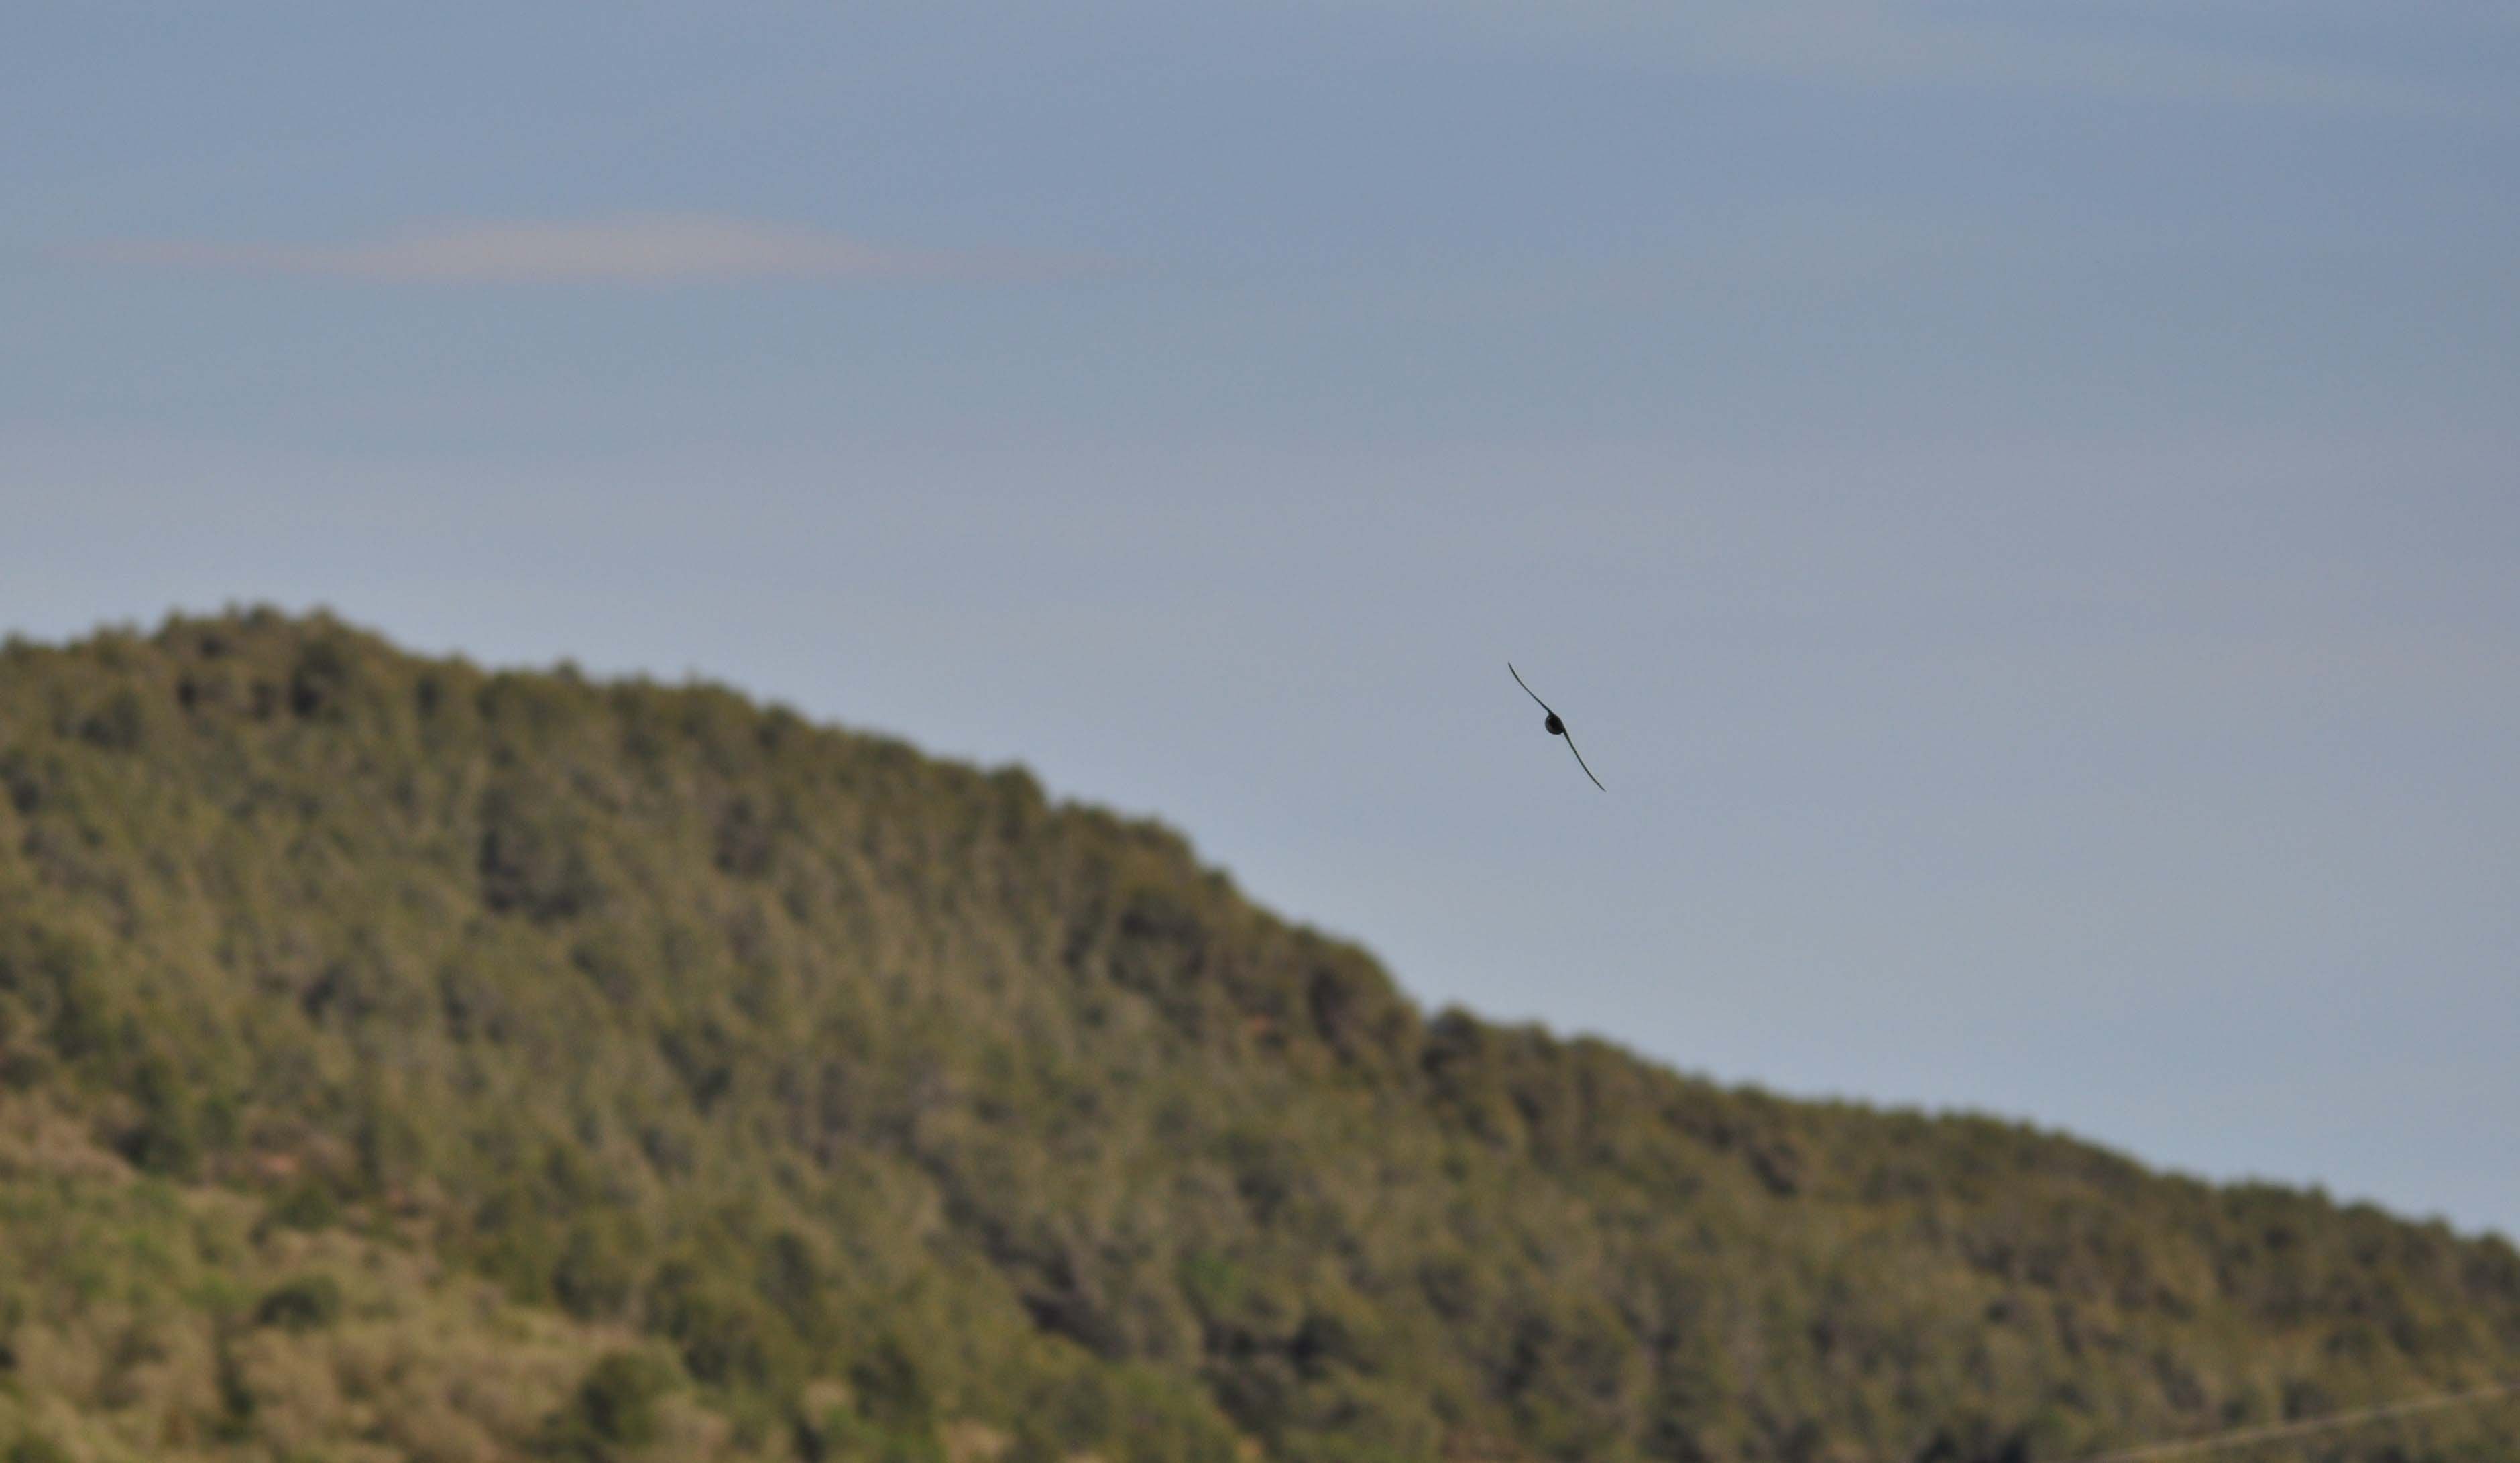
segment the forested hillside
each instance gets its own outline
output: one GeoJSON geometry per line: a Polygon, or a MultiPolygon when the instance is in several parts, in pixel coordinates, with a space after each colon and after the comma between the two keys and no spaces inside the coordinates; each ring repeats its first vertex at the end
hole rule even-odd
{"type": "MultiPolygon", "coordinates": [[[[1605,1044],[1417,1009],[1364,951],[1256,909],[1168,830],[1049,800],[1025,772],[957,766],[713,689],[503,672],[409,656],[335,621],[254,612],[0,656],[0,1460],[149,1459],[1468,1460],[2044,1461],[2520,1377],[2520,1258],[2509,1245],[2290,1191],[2164,1178],[2096,1148],[2006,1123],[1786,1101],[1675,1074],[1605,1044]]],[[[2275,1459],[2510,1459],[2520,1405],[2448,1410],[2251,1453],[2275,1459]]]]}

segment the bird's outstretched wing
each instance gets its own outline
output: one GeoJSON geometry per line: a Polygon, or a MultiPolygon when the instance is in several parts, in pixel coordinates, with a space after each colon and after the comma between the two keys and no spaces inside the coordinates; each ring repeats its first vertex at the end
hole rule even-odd
{"type": "Polygon", "coordinates": [[[1575,754],[1580,767],[1597,788],[1606,792],[1606,790],[1591,772],[1576,749],[1571,734],[1571,732],[1563,735],[1571,753],[1575,754]]]}
{"type": "Polygon", "coordinates": [[[1548,714],[1554,716],[1556,713],[1534,692],[1520,678],[1518,673],[1508,662],[1508,669],[1516,681],[1536,703],[1540,704],[1548,714]]]}

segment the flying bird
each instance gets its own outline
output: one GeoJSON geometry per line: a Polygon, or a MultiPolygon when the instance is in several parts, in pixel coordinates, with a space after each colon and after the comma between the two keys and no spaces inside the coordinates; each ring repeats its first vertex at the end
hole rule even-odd
{"type": "Polygon", "coordinates": [[[1564,737],[1570,753],[1574,754],[1579,766],[1598,790],[1607,791],[1593,774],[1585,763],[1562,720],[1522,679],[1508,661],[1508,669],[1516,681],[1535,702],[1540,704],[1546,715],[1544,724],[1547,731],[1552,735],[1564,737]]]}

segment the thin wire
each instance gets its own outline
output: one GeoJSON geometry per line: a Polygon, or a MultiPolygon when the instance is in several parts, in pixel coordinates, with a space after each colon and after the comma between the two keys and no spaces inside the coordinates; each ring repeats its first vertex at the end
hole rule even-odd
{"type": "Polygon", "coordinates": [[[2257,1426],[2175,1441],[2157,1443],[2081,1458],[2073,1463],[2136,1463],[2314,1434],[2397,1416],[2520,1394],[2520,1380],[2459,1393],[2382,1405],[2295,1422],[2257,1426]]]}

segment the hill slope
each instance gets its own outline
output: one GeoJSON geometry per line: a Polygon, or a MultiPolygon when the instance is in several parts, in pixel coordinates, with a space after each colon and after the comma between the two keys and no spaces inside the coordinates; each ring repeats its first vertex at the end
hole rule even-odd
{"type": "MultiPolygon", "coordinates": [[[[2203,1186],[2015,1125],[1780,1101],[1670,1074],[1606,1045],[1415,1009],[1366,954],[1255,909],[1168,831],[1048,800],[1021,771],[977,772],[711,690],[504,673],[411,657],[332,621],[253,614],[0,653],[0,1441],[12,1462],[58,1457],[1321,1459],[2035,1460],[2520,1375],[2520,1258],[2509,1247],[2285,1190],[2203,1186]]],[[[2297,1448],[2296,1457],[2501,1458],[2520,1407],[2438,1414],[2297,1448]]]]}

